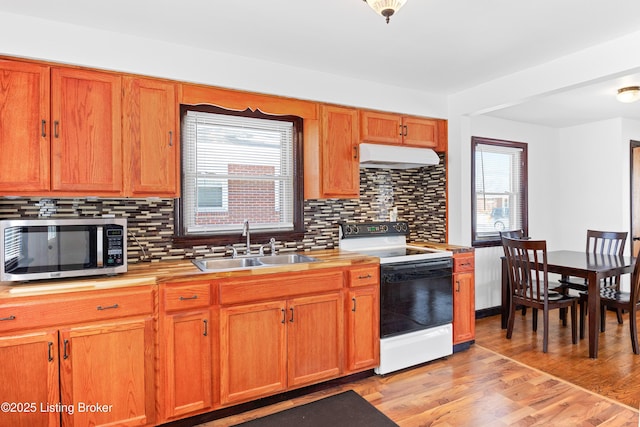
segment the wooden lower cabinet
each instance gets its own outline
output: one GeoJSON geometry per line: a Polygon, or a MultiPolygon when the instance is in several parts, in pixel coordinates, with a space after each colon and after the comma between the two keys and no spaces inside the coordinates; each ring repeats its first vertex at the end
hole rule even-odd
{"type": "Polygon", "coordinates": [[[210,310],[208,308],[197,311],[178,312],[164,316],[162,356],[164,360],[164,380],[162,390],[164,394],[164,411],[166,419],[173,419],[212,408],[212,338],[215,338],[215,331],[212,327],[210,310]]]}
{"type": "Polygon", "coordinates": [[[472,342],[475,338],[475,294],[474,271],[474,252],[465,252],[467,253],[454,254],[453,283],[453,342],[454,346],[463,343],[472,342]]]}
{"type": "Polygon", "coordinates": [[[63,405],[72,405],[74,413],[62,411],[63,426],[138,426],[152,424],[155,419],[154,347],[153,318],[122,320],[92,325],[68,328],[60,331],[59,349],[60,359],[60,378],[61,398],[63,405]]]}
{"type": "Polygon", "coordinates": [[[54,409],[60,404],[58,357],[58,330],[45,330],[25,333],[12,336],[0,337],[0,379],[0,394],[2,402],[7,402],[10,406],[0,412],[0,425],[17,427],[46,426],[52,427],[60,425],[60,412],[54,409]]]}
{"type": "Polygon", "coordinates": [[[348,371],[354,372],[379,366],[380,348],[379,319],[380,295],[380,286],[370,287],[356,288],[349,291],[346,303],[347,309],[347,367],[348,371]]]}
{"type": "Polygon", "coordinates": [[[155,322],[153,314],[154,290],[148,286],[110,291],[80,292],[0,299],[0,373],[0,401],[9,403],[14,411],[0,411],[0,426],[147,426],[156,424],[155,395],[155,322]]]}
{"type": "Polygon", "coordinates": [[[282,391],[286,389],[309,384],[336,377],[342,372],[343,336],[342,292],[320,295],[220,308],[221,404],[225,405],[253,399],[282,391]]]}

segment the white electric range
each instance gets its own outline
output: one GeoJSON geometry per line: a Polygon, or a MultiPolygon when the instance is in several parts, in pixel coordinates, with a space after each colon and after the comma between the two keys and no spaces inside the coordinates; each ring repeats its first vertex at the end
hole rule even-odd
{"type": "Polygon", "coordinates": [[[366,223],[340,223],[340,249],[379,257],[381,266],[380,282],[380,366],[374,370],[379,374],[384,374],[450,355],[453,349],[452,321],[453,317],[452,252],[407,244],[406,237],[409,233],[409,224],[405,222],[370,222],[366,223]]]}

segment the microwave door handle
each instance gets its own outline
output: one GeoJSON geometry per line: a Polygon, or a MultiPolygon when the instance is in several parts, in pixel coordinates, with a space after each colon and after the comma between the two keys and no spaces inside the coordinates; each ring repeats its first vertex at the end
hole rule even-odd
{"type": "Polygon", "coordinates": [[[96,255],[97,253],[96,259],[97,267],[100,268],[104,267],[103,244],[103,227],[101,226],[97,226],[96,233],[96,242],[97,246],[96,255]]]}

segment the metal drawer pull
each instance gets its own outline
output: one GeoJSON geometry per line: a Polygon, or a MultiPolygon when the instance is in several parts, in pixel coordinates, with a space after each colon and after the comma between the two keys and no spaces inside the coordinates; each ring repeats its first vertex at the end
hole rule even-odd
{"type": "Polygon", "coordinates": [[[8,321],[15,320],[16,318],[16,316],[12,315],[9,316],[4,318],[0,318],[0,321],[8,321]]]}
{"type": "Polygon", "coordinates": [[[98,306],[97,309],[98,310],[100,311],[110,309],[115,309],[119,308],[119,305],[117,303],[110,306],[106,306],[104,307],[102,306],[98,306]]]}
{"type": "Polygon", "coordinates": [[[208,321],[207,319],[203,319],[204,326],[204,330],[203,334],[205,337],[208,336],[208,321]]]}
{"type": "Polygon", "coordinates": [[[53,342],[48,342],[48,361],[50,361],[50,362],[54,360],[53,357],[53,342]]]}
{"type": "Polygon", "coordinates": [[[356,298],[354,298],[356,297],[352,298],[353,305],[352,312],[356,312],[356,298]]]}
{"type": "Polygon", "coordinates": [[[198,298],[198,295],[194,295],[190,297],[186,297],[180,296],[179,299],[181,301],[190,300],[194,300],[198,298]]]}
{"type": "Polygon", "coordinates": [[[469,266],[472,264],[469,262],[465,263],[461,263],[460,266],[469,266]]]}
{"type": "Polygon", "coordinates": [[[68,349],[69,340],[65,339],[64,341],[63,352],[63,359],[67,359],[69,358],[68,349]]]}
{"type": "Polygon", "coordinates": [[[358,276],[358,279],[368,279],[373,277],[369,274],[368,274],[364,276],[362,275],[358,276]]]}

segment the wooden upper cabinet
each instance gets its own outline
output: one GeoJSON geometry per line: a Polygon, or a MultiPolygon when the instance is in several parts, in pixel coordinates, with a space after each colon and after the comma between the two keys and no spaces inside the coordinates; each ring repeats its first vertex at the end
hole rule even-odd
{"type": "Polygon", "coordinates": [[[439,130],[438,123],[441,120],[398,115],[390,113],[386,113],[367,111],[361,111],[360,118],[360,142],[368,142],[401,145],[419,147],[434,148],[438,147],[439,130]]]}
{"type": "Polygon", "coordinates": [[[330,106],[321,106],[322,162],[322,193],[324,197],[359,197],[359,168],[358,145],[358,112],[354,109],[330,106]]]}
{"type": "Polygon", "coordinates": [[[123,109],[123,133],[125,188],[125,195],[136,197],[179,197],[179,147],[176,88],[174,83],[152,79],[125,77],[123,82],[124,86],[123,109]]]}
{"type": "Polygon", "coordinates": [[[52,160],[52,190],[65,194],[81,193],[87,195],[117,196],[123,194],[121,127],[121,77],[115,74],[68,68],[53,68],[51,72],[52,160]]]}
{"type": "Polygon", "coordinates": [[[50,185],[49,110],[49,66],[5,60],[0,60],[0,195],[30,193],[48,191],[50,185]]]}

